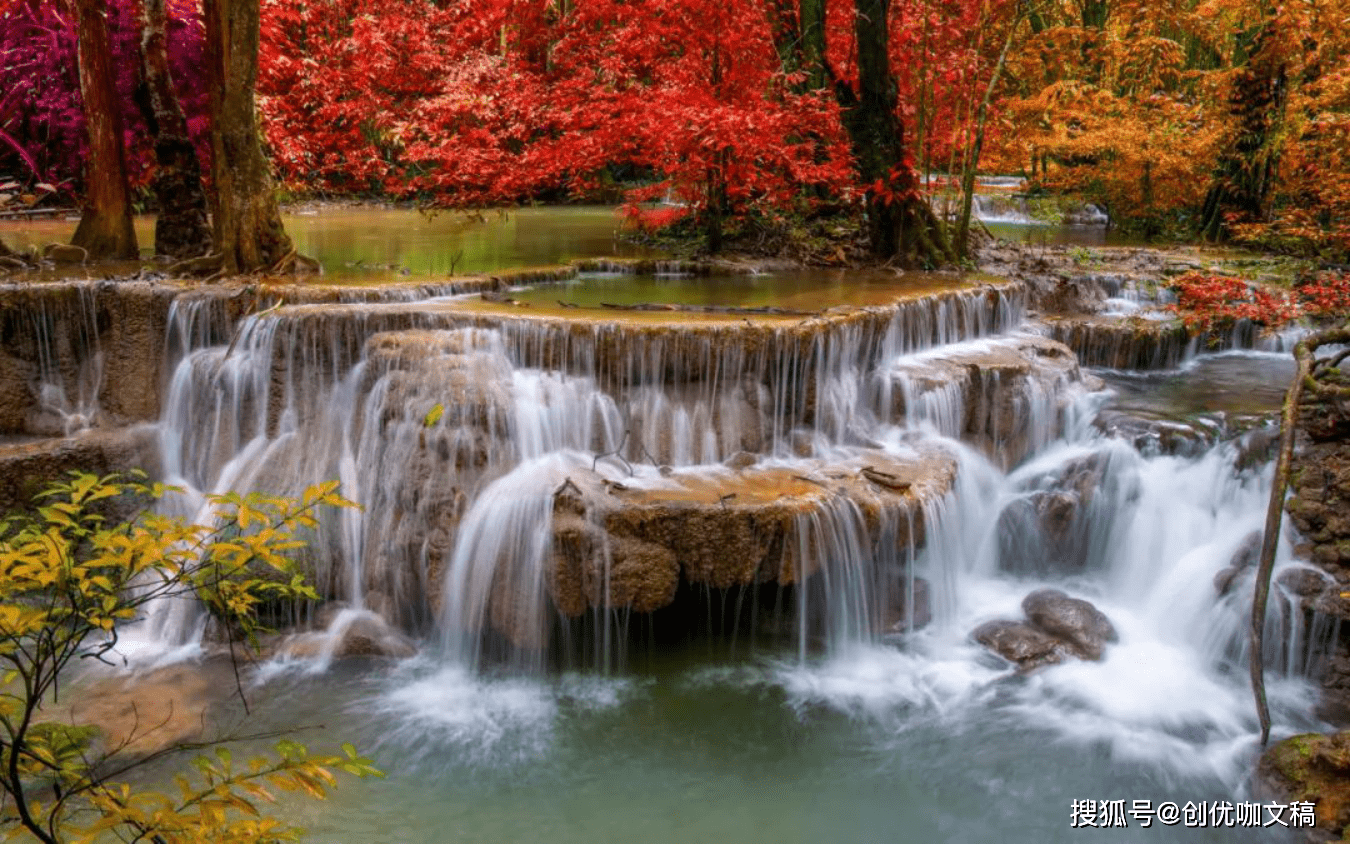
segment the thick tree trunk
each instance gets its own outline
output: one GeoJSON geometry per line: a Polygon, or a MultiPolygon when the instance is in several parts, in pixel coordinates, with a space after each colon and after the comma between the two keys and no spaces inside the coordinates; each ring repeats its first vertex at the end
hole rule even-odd
{"type": "Polygon", "coordinates": [[[167,17],[164,0],[143,0],[141,12],[141,57],[147,96],[145,115],[155,141],[156,171],[152,186],[159,206],[155,229],[155,254],[181,259],[199,256],[211,251],[211,231],[200,163],[189,135],[186,118],[175,91],[167,56],[167,17]]]}
{"type": "Polygon", "coordinates": [[[261,147],[255,111],[254,93],[259,42],[259,0],[204,0],[208,61],[210,68],[214,197],[213,210],[214,241],[223,272],[230,275],[264,270],[283,271],[294,266],[295,252],[282,224],[269,165],[261,147]]]}
{"type": "Polygon", "coordinates": [[[86,181],[86,199],[81,219],[71,243],[83,248],[90,259],[134,259],[140,256],[134,229],[125,164],[120,113],[115,90],[106,17],[107,7],[103,0],[77,0],[79,81],[90,142],[86,181]]]}
{"type": "Polygon", "coordinates": [[[855,22],[859,75],[859,92],[855,100],[845,86],[837,84],[861,179],[870,187],[867,202],[871,251],[878,258],[896,259],[909,266],[932,267],[954,260],[940,222],[921,194],[918,177],[905,162],[903,127],[896,115],[897,89],[889,64],[887,14],[890,0],[858,0],[855,22]]]}

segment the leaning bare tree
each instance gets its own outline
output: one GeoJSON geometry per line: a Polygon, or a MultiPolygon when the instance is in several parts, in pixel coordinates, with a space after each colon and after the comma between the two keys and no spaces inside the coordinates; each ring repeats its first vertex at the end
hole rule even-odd
{"type": "Polygon", "coordinates": [[[1350,380],[1339,367],[1350,355],[1350,349],[1327,358],[1315,358],[1315,352],[1322,346],[1350,343],[1350,326],[1318,331],[1296,344],[1294,353],[1298,369],[1283,402],[1281,435],[1274,480],[1268,507],[1253,601],[1250,636],[1251,642],[1249,667],[1264,744],[1268,741],[1271,724],[1265,691],[1263,653],[1265,620],[1271,580],[1289,479],[1300,406],[1306,396],[1316,402],[1331,403],[1342,409],[1350,399],[1350,380]]]}

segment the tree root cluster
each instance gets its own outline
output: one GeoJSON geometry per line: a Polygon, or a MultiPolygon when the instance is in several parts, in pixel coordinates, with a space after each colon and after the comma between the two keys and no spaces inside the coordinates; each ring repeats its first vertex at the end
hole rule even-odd
{"type": "MultiPolygon", "coordinates": [[[[201,278],[207,281],[216,281],[231,275],[227,267],[225,254],[220,251],[214,251],[208,254],[175,262],[168,269],[168,274],[175,277],[194,278],[201,278]]],[[[279,276],[285,275],[322,274],[322,267],[320,262],[313,258],[300,254],[292,247],[288,252],[272,264],[253,275],[279,276]]]]}

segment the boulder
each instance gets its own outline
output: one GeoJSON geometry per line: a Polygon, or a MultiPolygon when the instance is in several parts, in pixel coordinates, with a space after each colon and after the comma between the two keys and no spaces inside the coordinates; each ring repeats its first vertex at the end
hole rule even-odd
{"type": "Polygon", "coordinates": [[[1231,557],[1228,565],[1216,573],[1213,581],[1216,590],[1220,597],[1228,594],[1242,577],[1251,569],[1255,567],[1259,559],[1263,535],[1261,530],[1255,530],[1247,534],[1231,557]]]}
{"type": "Polygon", "coordinates": [[[1262,801],[1307,802],[1314,804],[1315,824],[1309,831],[1309,840],[1339,841],[1350,824],[1350,730],[1331,734],[1311,733],[1293,736],[1271,746],[1258,761],[1253,790],[1262,801]]]}
{"type": "Polygon", "coordinates": [[[1018,666],[1019,670],[1024,671],[1061,662],[1067,657],[1066,648],[1060,640],[1024,622],[1005,620],[993,620],[985,623],[976,628],[971,635],[978,642],[1018,666]]]}
{"type": "Polygon", "coordinates": [[[1096,660],[1101,658],[1106,644],[1117,641],[1118,636],[1109,619],[1088,601],[1071,597],[1056,589],[1042,589],[1031,593],[1022,601],[1022,607],[1032,625],[1067,645],[1073,653],[1083,659],[1096,660]]]}
{"type": "Polygon", "coordinates": [[[1276,577],[1276,582],[1290,594],[1302,598],[1312,598],[1317,596],[1325,589],[1329,582],[1328,578],[1319,571],[1311,567],[1296,566],[1283,569],[1276,577]]]}
{"type": "Polygon", "coordinates": [[[351,657],[372,657],[405,658],[415,655],[417,651],[415,644],[403,634],[393,628],[380,616],[368,610],[346,608],[337,612],[326,630],[297,633],[286,638],[277,650],[281,655],[299,659],[327,659],[351,657]]]}

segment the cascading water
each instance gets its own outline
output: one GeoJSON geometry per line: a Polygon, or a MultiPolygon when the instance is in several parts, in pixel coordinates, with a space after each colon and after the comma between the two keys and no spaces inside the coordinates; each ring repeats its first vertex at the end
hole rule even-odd
{"type": "MultiPolygon", "coordinates": [[[[446,301],[286,308],[246,320],[230,335],[206,305],[182,310],[167,359],[176,359],[160,426],[167,481],[187,487],[180,511],[199,512],[205,492],[256,489],[285,494],[330,477],[365,508],[324,523],[309,560],[321,591],[345,603],[313,654],[332,672],[337,638],[376,615],[422,638],[423,655],[403,663],[353,707],[395,725],[375,743],[424,760],[438,747],[490,768],[561,754],[552,737],[566,719],[593,719],[658,696],[639,676],[550,675],[561,650],[593,649],[562,663],[611,668],[640,641],[655,588],[630,567],[671,561],[655,522],[705,525],[787,500],[764,535],[745,578],[728,580],[715,564],[696,581],[697,555],[675,558],[670,614],[729,614],[755,659],[684,675],[681,695],[775,696],[797,720],[863,715],[883,731],[882,747],[908,734],[1035,735],[1148,771],[1236,791],[1256,727],[1244,670],[1250,576],[1220,596],[1213,580],[1263,518],[1270,471],[1245,466],[1231,443],[1186,456],[1142,452],[1090,425],[1104,396],[1063,347],[1024,331],[1021,295],[990,286],[827,318],[773,324],[730,320],[666,324],[483,314],[446,301]],[[1023,597],[1046,586],[1093,601],[1120,634],[1099,663],[1073,660],[1023,676],[969,638],[984,621],[1021,618],[1023,597]],[[559,571],[560,513],[584,550],[574,608],[559,571]],[[887,460],[929,474],[941,463],[951,477],[929,485],[898,476],[887,460]]],[[[1309,630],[1271,636],[1272,695],[1278,731],[1308,724],[1309,630]]],[[[159,621],[156,635],[179,645],[199,636],[202,619],[179,608],[159,621]]],[[[290,674],[282,661],[265,674],[278,689],[290,674]]],[[[1279,564],[1290,565],[1290,543],[1281,541],[1279,564]]],[[[1286,624],[1276,600],[1269,624],[1286,624]]]]}

